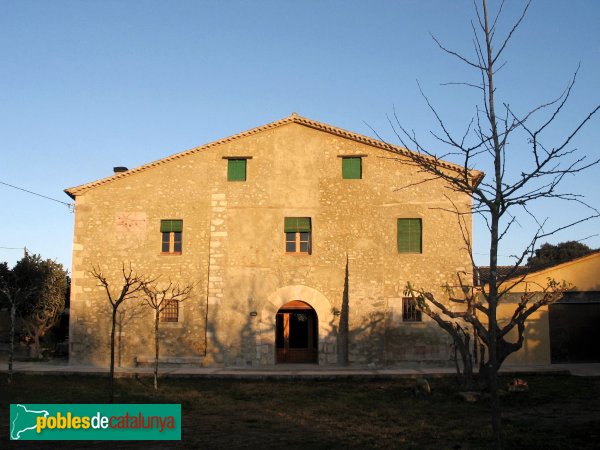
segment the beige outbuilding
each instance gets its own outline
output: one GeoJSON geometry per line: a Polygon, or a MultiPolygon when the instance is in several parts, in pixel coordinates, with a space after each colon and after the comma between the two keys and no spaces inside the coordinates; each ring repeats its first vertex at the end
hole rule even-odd
{"type": "MultiPolygon", "coordinates": [[[[506,359],[508,364],[529,365],[544,365],[552,363],[600,363],[600,287],[600,252],[595,252],[585,256],[526,274],[505,282],[506,286],[515,284],[510,293],[499,305],[498,314],[501,324],[506,322],[512,315],[523,293],[543,292],[551,280],[568,285],[568,289],[561,300],[556,303],[541,308],[529,317],[525,328],[523,348],[506,359]]],[[[516,333],[508,336],[515,342],[516,333]]]]}

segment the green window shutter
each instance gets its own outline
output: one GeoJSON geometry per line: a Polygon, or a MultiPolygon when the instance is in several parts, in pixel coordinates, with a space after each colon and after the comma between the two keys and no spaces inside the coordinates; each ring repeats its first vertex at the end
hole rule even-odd
{"type": "Polygon", "coordinates": [[[182,232],[183,227],[182,224],[183,220],[161,220],[161,224],[160,231],[163,232],[182,232]]]}
{"type": "Polygon", "coordinates": [[[398,219],[397,234],[398,232],[398,249],[399,253],[422,253],[422,224],[421,219],[398,219]]]}
{"type": "Polygon", "coordinates": [[[172,230],[170,231],[177,232],[182,232],[183,228],[183,224],[182,226],[183,221],[181,220],[172,220],[172,230]]]}
{"type": "Polygon", "coordinates": [[[247,159],[228,159],[228,173],[227,177],[228,181],[246,181],[246,169],[247,159]]]}
{"type": "Polygon", "coordinates": [[[305,232],[311,232],[311,218],[295,217],[286,217],[284,220],[284,230],[286,233],[305,232]]]}
{"type": "Polygon", "coordinates": [[[343,179],[362,179],[362,158],[358,157],[346,157],[342,159],[342,171],[343,179]]]}

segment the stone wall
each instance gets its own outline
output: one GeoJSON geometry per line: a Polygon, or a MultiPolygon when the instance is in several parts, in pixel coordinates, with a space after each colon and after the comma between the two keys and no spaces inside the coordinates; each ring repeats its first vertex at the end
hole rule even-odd
{"type": "MultiPolygon", "coordinates": [[[[92,265],[98,265],[116,282],[122,265],[131,263],[136,272],[184,283],[196,283],[192,297],[182,305],[183,317],[178,324],[162,324],[161,355],[197,358],[205,365],[263,365],[275,363],[274,332],[276,310],[289,300],[304,300],[316,310],[319,323],[319,364],[337,364],[341,356],[339,329],[344,287],[348,287],[348,359],[351,364],[397,365],[449,360],[449,342],[444,333],[425,317],[421,323],[402,322],[402,297],[407,281],[443,296],[441,286],[455,281],[456,272],[471,267],[456,216],[442,210],[452,208],[449,198],[462,209],[470,208],[469,198],[451,191],[438,180],[419,184],[425,177],[412,166],[390,159],[390,154],[382,149],[294,122],[221,143],[89,189],[77,196],[71,310],[71,361],[105,366],[108,358],[109,308],[103,292],[88,272],[92,265]],[[311,217],[313,250],[311,255],[285,254],[284,217],[311,217]],[[399,254],[397,248],[397,218],[422,218],[423,227],[423,252],[419,254],[399,254]],[[183,219],[183,251],[181,255],[161,255],[160,219],[183,219]],[[227,182],[227,156],[248,156],[246,182],[227,182]],[[363,179],[355,180],[342,179],[342,155],[363,155],[363,179]]],[[[152,317],[148,314],[128,319],[121,332],[120,361],[123,366],[133,366],[138,356],[152,354],[152,317]]]]}

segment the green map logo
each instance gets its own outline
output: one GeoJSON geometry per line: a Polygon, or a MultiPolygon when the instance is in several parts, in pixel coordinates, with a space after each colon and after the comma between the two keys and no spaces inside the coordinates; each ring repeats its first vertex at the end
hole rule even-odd
{"type": "Polygon", "coordinates": [[[181,440],[181,405],[177,404],[10,404],[10,440],[181,440]]]}
{"type": "Polygon", "coordinates": [[[11,440],[17,440],[21,438],[21,434],[27,431],[36,429],[37,425],[37,417],[47,417],[50,413],[44,410],[38,411],[29,410],[26,406],[19,404],[15,405],[15,413],[13,416],[13,405],[11,405],[11,415],[10,436],[11,440]]]}

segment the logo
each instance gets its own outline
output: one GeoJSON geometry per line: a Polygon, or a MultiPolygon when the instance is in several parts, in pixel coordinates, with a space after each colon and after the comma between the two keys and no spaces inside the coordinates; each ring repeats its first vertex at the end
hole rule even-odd
{"type": "Polygon", "coordinates": [[[181,405],[177,404],[17,404],[10,404],[10,440],[181,440],[181,405]]]}

